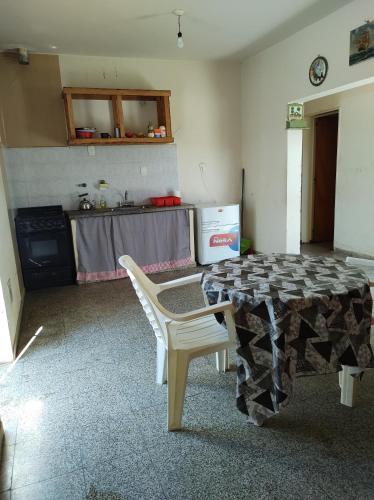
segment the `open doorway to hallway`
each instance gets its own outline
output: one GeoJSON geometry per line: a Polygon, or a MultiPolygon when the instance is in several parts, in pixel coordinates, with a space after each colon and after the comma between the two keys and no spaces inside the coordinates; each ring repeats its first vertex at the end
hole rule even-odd
{"type": "Polygon", "coordinates": [[[372,130],[374,110],[374,76],[373,78],[337,89],[299,100],[304,103],[304,117],[309,122],[307,130],[287,130],[287,210],[286,247],[288,253],[300,253],[300,242],[309,244],[317,236],[313,236],[314,180],[314,120],[319,116],[331,114],[339,110],[338,137],[338,148],[336,163],[335,209],[333,243],[334,252],[343,253],[353,256],[374,259],[373,202],[374,169],[373,165],[374,145],[372,130]]]}
{"type": "Polygon", "coordinates": [[[336,175],[337,145],[338,137],[338,122],[339,118],[338,111],[330,114],[315,117],[314,122],[314,174],[312,228],[311,242],[328,244],[333,247],[334,234],[336,175]]]}
{"type": "Polygon", "coordinates": [[[336,109],[322,113],[311,106],[306,105],[310,127],[304,134],[303,149],[302,186],[302,205],[301,232],[302,252],[306,247],[313,252],[313,247],[321,253],[333,250],[334,244],[335,204],[338,139],[339,111],[336,109]]]}

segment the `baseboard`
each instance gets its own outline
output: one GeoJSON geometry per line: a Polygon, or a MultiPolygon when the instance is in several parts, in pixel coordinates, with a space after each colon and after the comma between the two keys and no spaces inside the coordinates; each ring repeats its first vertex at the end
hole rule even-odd
{"type": "Polygon", "coordinates": [[[12,349],[13,353],[13,359],[17,358],[16,357],[16,354],[18,343],[21,327],[23,312],[24,303],[25,297],[25,290],[24,287],[21,293],[21,298],[19,311],[17,320],[16,331],[13,341],[12,349]]]}
{"type": "Polygon", "coordinates": [[[345,255],[357,258],[370,259],[374,259],[374,255],[365,254],[344,249],[338,247],[334,247],[334,251],[337,252],[345,254],[345,255]]]}

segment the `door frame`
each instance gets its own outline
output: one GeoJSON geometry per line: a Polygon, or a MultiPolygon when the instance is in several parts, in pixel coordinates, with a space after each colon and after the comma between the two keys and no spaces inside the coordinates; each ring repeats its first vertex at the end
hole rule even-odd
{"type": "MultiPolygon", "coordinates": [[[[287,183],[286,214],[286,253],[300,254],[300,249],[301,211],[301,186],[302,164],[302,146],[303,142],[302,135],[302,130],[292,129],[287,129],[286,134],[287,161],[286,168],[287,183]]],[[[331,95],[374,83],[374,76],[363,80],[357,81],[305,97],[292,98],[287,104],[295,102],[305,103],[314,100],[331,95]]],[[[339,143],[338,145],[338,156],[339,154],[339,143]]],[[[341,119],[338,123],[340,127],[341,119]]]]}

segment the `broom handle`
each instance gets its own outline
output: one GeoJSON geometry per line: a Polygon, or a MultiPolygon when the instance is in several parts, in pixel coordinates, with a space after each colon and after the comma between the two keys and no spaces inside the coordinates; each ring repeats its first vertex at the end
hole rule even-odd
{"type": "Polygon", "coordinates": [[[243,230],[244,210],[244,188],[245,174],[245,170],[243,167],[242,171],[241,184],[241,204],[240,211],[241,209],[240,216],[240,223],[241,239],[243,236],[243,230]]]}

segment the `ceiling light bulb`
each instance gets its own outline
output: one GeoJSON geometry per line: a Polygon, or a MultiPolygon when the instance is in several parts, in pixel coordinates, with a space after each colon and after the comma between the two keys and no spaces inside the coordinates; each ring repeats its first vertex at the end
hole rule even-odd
{"type": "Polygon", "coordinates": [[[177,21],[178,25],[177,42],[177,46],[180,50],[181,49],[184,47],[184,43],[181,30],[181,17],[184,13],[184,11],[180,9],[177,9],[172,12],[177,16],[178,20],[177,21]]]}
{"type": "Polygon", "coordinates": [[[184,47],[184,43],[183,39],[182,34],[181,32],[178,33],[177,42],[177,47],[181,49],[182,48],[184,47]]]}

